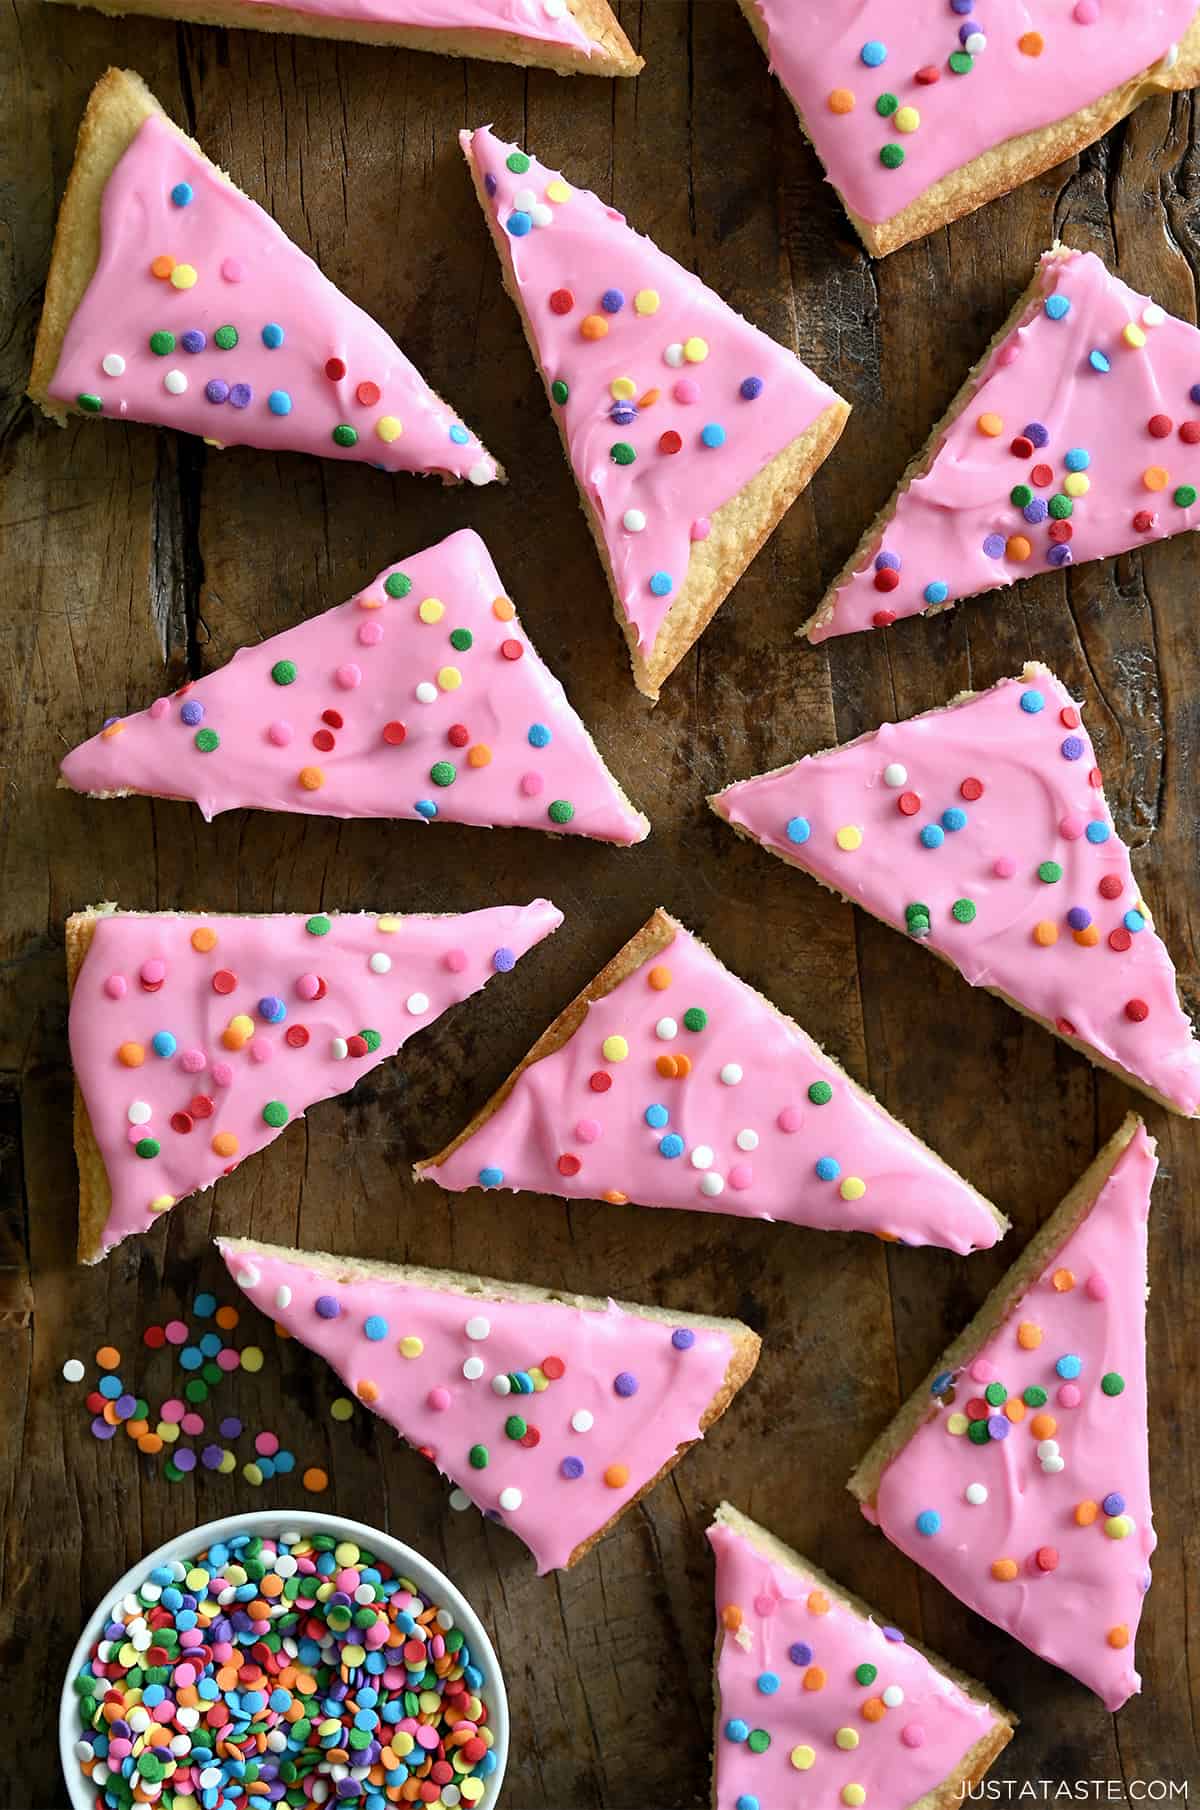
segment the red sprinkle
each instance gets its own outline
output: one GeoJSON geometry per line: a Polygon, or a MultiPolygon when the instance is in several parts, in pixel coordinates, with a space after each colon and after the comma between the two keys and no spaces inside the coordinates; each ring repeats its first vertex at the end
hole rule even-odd
{"type": "Polygon", "coordinates": [[[937,66],[927,65],[918,69],[915,74],[915,81],[922,85],[934,85],[940,80],[941,72],[937,66]]]}
{"type": "Polygon", "coordinates": [[[555,314],[564,315],[570,312],[574,306],[574,295],[569,289],[561,288],[551,293],[549,306],[555,314]]]}
{"type": "Polygon", "coordinates": [[[336,382],[345,377],[347,368],[344,361],[337,357],[332,357],[325,363],[325,375],[330,380],[336,382]]]}
{"type": "Polygon", "coordinates": [[[1066,544],[1073,538],[1073,526],[1071,522],[1066,520],[1053,520],[1050,525],[1048,532],[1051,542],[1059,544],[1066,544]]]}
{"type": "Polygon", "coordinates": [[[920,796],[914,792],[906,791],[899,796],[898,803],[898,810],[905,816],[913,816],[919,811],[921,804],[920,796]]]}
{"type": "Polygon", "coordinates": [[[1098,889],[1102,897],[1111,900],[1120,896],[1123,890],[1123,882],[1119,875],[1113,874],[1107,874],[1100,880],[1098,889]]]}
{"type": "Polygon", "coordinates": [[[1076,1035],[1076,1028],[1071,1021],[1063,1017],[1056,1018],[1056,1028],[1061,1035],[1072,1036],[1076,1035]]]}
{"type": "Polygon", "coordinates": [[[368,1046],[365,1039],[360,1035],[356,1034],[347,1039],[347,1046],[348,1054],[357,1058],[364,1056],[368,1053],[368,1046]]]}
{"type": "Polygon", "coordinates": [[[990,1406],[983,1397],[975,1397],[967,1401],[965,1411],[969,1419],[984,1419],[990,1414],[990,1406]]]}
{"type": "Polygon", "coordinates": [[[1149,1006],[1145,1001],[1139,998],[1133,998],[1126,1003],[1125,1014],[1130,1021],[1137,1023],[1145,1022],[1149,1015],[1149,1006]]]}
{"type": "Polygon", "coordinates": [[[900,581],[900,574],[891,567],[883,567],[876,572],[874,578],[874,585],[877,590],[883,592],[889,592],[898,588],[900,581]]]}
{"type": "Polygon", "coordinates": [[[1200,442],[1200,421],[1194,420],[1184,421],[1179,430],[1180,440],[1187,444],[1195,444],[1200,442]]]}
{"type": "Polygon", "coordinates": [[[1044,1572],[1050,1572],[1057,1568],[1059,1561],[1058,1550],[1050,1546],[1043,1546],[1038,1549],[1036,1555],[1036,1562],[1038,1569],[1044,1572]]]}
{"type": "Polygon", "coordinates": [[[882,627],[890,626],[896,619],[896,613],[889,609],[880,609],[873,613],[872,620],[873,626],[882,627]]]}
{"type": "Polygon", "coordinates": [[[143,1333],[143,1342],[149,1349],[161,1349],[165,1343],[165,1330],[160,1325],[149,1325],[143,1333]]]}
{"type": "Polygon", "coordinates": [[[978,778],[969,777],[963,780],[960,786],[960,794],[966,801],[976,801],[984,794],[984,785],[978,778]]]}
{"type": "Polygon", "coordinates": [[[597,1071],[590,1076],[589,1085],[591,1090],[598,1093],[608,1092],[612,1085],[612,1078],[607,1072],[597,1071]]]}
{"type": "Polygon", "coordinates": [[[582,1165],[580,1158],[572,1153],[564,1153],[558,1158],[557,1167],[560,1174],[569,1177],[576,1175],[580,1172],[582,1165]]]}
{"type": "Polygon", "coordinates": [[[1151,511],[1140,510],[1133,516],[1133,526],[1138,533],[1147,533],[1153,530],[1156,524],[1156,517],[1151,511]]]}
{"type": "Polygon", "coordinates": [[[215,972],[212,979],[212,987],[215,992],[222,995],[226,995],[232,992],[237,984],[237,977],[232,971],[221,969],[215,972]]]}
{"type": "Polygon", "coordinates": [[[565,1374],[566,1366],[564,1360],[555,1354],[543,1359],[540,1367],[544,1375],[551,1380],[558,1380],[565,1374]]]}
{"type": "Polygon", "coordinates": [[[1111,932],[1108,939],[1109,945],[1115,952],[1126,952],[1132,944],[1132,934],[1125,926],[1120,926],[1111,932]]]}
{"type": "Polygon", "coordinates": [[[327,709],[322,712],[322,722],[334,729],[341,729],[344,725],[344,719],[341,713],[334,709],[327,709]]]}
{"type": "Polygon", "coordinates": [[[406,740],[407,733],[406,726],[400,721],[391,721],[384,726],[383,733],[383,738],[388,745],[399,746],[406,740]]]}
{"type": "Polygon", "coordinates": [[[528,1426],[524,1435],[520,1438],[519,1443],[522,1447],[529,1449],[536,1447],[540,1442],[541,1435],[536,1427],[528,1426]]]}
{"type": "Polygon", "coordinates": [[[322,729],[314,733],[312,738],[313,746],[321,752],[330,752],[336,745],[336,739],[331,731],[327,729],[322,729]]]}
{"type": "Polygon", "coordinates": [[[363,407],[374,407],[381,399],[381,388],[374,382],[369,380],[358,384],[356,391],[356,399],[363,407]]]}
{"type": "Polygon", "coordinates": [[[507,661],[516,661],[522,659],[524,650],[521,642],[511,639],[507,639],[501,643],[500,652],[507,661]]]}
{"type": "Polygon", "coordinates": [[[1067,706],[1060,711],[1060,721],[1065,728],[1074,729],[1080,725],[1081,718],[1078,709],[1073,706],[1067,706]]]}
{"type": "Polygon", "coordinates": [[[204,1119],[212,1116],[215,1110],[215,1104],[211,1097],[199,1093],[191,1099],[188,1109],[192,1117],[204,1119]]]}
{"type": "Polygon", "coordinates": [[[1035,487],[1042,488],[1049,486],[1054,480],[1053,468],[1045,464],[1039,464],[1034,466],[1030,475],[1031,481],[1035,487]]]}
{"type": "Polygon", "coordinates": [[[194,1128],[194,1117],[187,1112],[179,1111],[171,1115],[169,1123],[172,1130],[180,1134],[190,1133],[194,1128]]]}
{"type": "Polygon", "coordinates": [[[289,1027],[285,1034],[285,1041],[290,1047],[298,1049],[306,1046],[309,1041],[309,1031],[302,1025],[297,1024],[289,1027]]]}
{"type": "Polygon", "coordinates": [[[1147,424],[1149,433],[1153,437],[1161,439],[1168,437],[1172,432],[1174,424],[1170,417],[1161,413],[1151,416],[1147,424]]]}
{"type": "Polygon", "coordinates": [[[458,747],[466,746],[470,739],[469,729],[464,724],[453,724],[447,732],[447,738],[451,745],[458,747]]]}
{"type": "Polygon", "coordinates": [[[1033,442],[1024,435],[1019,435],[1011,441],[1010,450],[1013,455],[1023,460],[1032,457],[1035,450],[1033,442]]]}
{"type": "Polygon", "coordinates": [[[664,454],[674,454],[679,452],[682,446],[681,436],[673,430],[669,430],[661,435],[658,442],[658,450],[664,454]]]}

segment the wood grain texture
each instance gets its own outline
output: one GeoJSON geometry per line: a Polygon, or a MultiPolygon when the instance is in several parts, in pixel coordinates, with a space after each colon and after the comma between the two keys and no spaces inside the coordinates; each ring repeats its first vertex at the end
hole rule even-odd
{"type": "MultiPolygon", "coordinates": [[[[1084,156],[876,267],[863,254],[732,0],[622,5],[622,22],[648,63],[637,83],[579,82],[487,64],[103,16],[14,0],[0,65],[4,333],[0,338],[2,792],[0,796],[0,1503],[0,1649],[23,1765],[0,1764],[0,1804],[43,1810],[62,1804],[51,1731],[61,1671],[83,1614],[140,1551],[207,1517],[301,1498],[299,1489],[208,1476],[173,1487],[126,1442],[101,1447],[58,1367],[109,1340],[133,1355],[144,1324],[186,1310],[198,1286],[221,1286],[215,1231],[738,1315],[764,1335],[763,1362],[728,1417],[575,1573],[539,1581],[519,1544],[478,1517],[450,1515],[437,1477],[370,1416],[331,1422],[332,1377],[259,1325],[268,1367],[224,1385],[220,1401],[333,1475],[324,1504],[388,1526],[451,1571],[490,1624],[506,1666],[516,1730],[507,1810],[690,1810],[708,1802],[712,1575],[701,1530],[723,1494],[994,1690],[1023,1723],[993,1776],[1009,1779],[1197,1780],[1198,1601],[1196,1327],[1200,1145],[1195,1128],[1148,1111],[1163,1160],[1152,1225],[1151,1391],[1159,1551],[1138,1653],[1146,1690],[1118,1717],[965,1610],[859,1520],[843,1481],[867,1445],[1120,1119],[1133,1098],[1115,1080],[726,831],[703,803],[714,788],[1045,659],[1085,698],[1113,805],[1194,1008],[1200,1005],[1200,925],[1196,913],[1200,549],[1193,537],[1027,583],[939,618],[809,649],[792,637],[1057,233],[1188,319],[1197,318],[1200,181],[1188,98],[1156,98],[1084,156]],[[350,592],[381,566],[468,522],[485,535],[529,629],[655,830],[629,852],[511,832],[198,813],[143,799],[101,805],[54,789],[56,758],[100,722],[350,592]],[[509,488],[455,492],[338,463],[211,449],[146,428],[42,421],[22,396],[54,220],[88,88],[112,60],[136,66],[180,123],[394,334],[506,463],[509,488]],[[651,709],[633,691],[602,574],[456,148],[457,129],[489,121],[602,192],[856,404],[845,437],[651,709]],[[408,1181],[409,1163],[448,1142],[555,1014],[660,902],[692,927],[1011,1215],[1010,1240],[971,1259],[723,1218],[494,1195],[447,1200],[408,1181]],[[63,918],[100,897],[141,909],[471,908],[536,892],[555,898],[569,922],[510,977],[432,1027],[347,1099],[325,1102],[258,1159],[92,1271],[76,1270],[63,918]]],[[[167,1394],[168,1359],[137,1357],[146,1391],[167,1394]]]]}

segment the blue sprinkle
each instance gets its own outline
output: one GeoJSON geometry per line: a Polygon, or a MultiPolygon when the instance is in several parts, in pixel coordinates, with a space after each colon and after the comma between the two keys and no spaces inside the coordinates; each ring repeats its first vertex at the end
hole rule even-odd
{"type": "Polygon", "coordinates": [[[533,222],[530,214],[522,210],[515,210],[509,217],[507,224],[507,229],[510,235],[517,237],[526,236],[531,230],[533,222]]]}
{"type": "Polygon", "coordinates": [[[213,1358],[223,1349],[223,1341],[218,1333],[211,1332],[204,1335],[199,1342],[199,1349],[204,1357],[213,1358]]]}
{"type": "Polygon", "coordinates": [[[414,808],[418,815],[426,819],[434,819],[438,814],[438,808],[436,802],[431,800],[419,800],[414,803],[414,808]]]}
{"type": "Polygon", "coordinates": [[[1068,450],[1065,456],[1064,463],[1068,471],[1075,472],[1081,472],[1087,470],[1091,463],[1090,455],[1086,450],[1079,448],[1068,450]]]}
{"type": "Polygon", "coordinates": [[[718,423],[707,423],[701,431],[701,440],[706,448],[717,448],[724,444],[726,439],[726,430],[718,423]]]}
{"type": "Polygon", "coordinates": [[[152,1045],[157,1055],[165,1058],[174,1055],[177,1047],[177,1041],[174,1035],[167,1031],[159,1031],[152,1037],[152,1045]]]}
{"type": "Polygon", "coordinates": [[[840,1165],[837,1160],[826,1156],[817,1160],[815,1167],[815,1171],[818,1178],[823,1181],[833,1181],[840,1175],[840,1165]]]}
{"type": "Polygon", "coordinates": [[[1093,349],[1089,354],[1088,362],[1092,369],[1101,374],[1108,373],[1111,369],[1111,362],[1105,353],[1098,349],[1093,349]]]}
{"type": "Polygon", "coordinates": [[[660,1129],[669,1124],[669,1110],[661,1104],[652,1104],[646,1108],[644,1116],[646,1122],[651,1128],[660,1129]]]}
{"type": "Polygon", "coordinates": [[[672,579],[666,572],[658,571],[653,574],[649,581],[649,589],[654,596],[665,596],[669,594],[672,588],[672,579]]]}
{"type": "Polygon", "coordinates": [[[944,582],[939,580],[928,583],[923,592],[925,602],[932,605],[939,604],[945,602],[948,596],[948,585],[944,582]]]}
{"type": "Polygon", "coordinates": [[[182,208],[190,204],[194,197],[194,192],[191,185],[185,181],[180,181],[171,188],[170,197],[175,206],[182,208]]]}
{"type": "Polygon", "coordinates": [[[1138,933],[1145,928],[1146,919],[1142,913],[1134,908],[1124,914],[1123,921],[1124,927],[1132,933],[1138,933]]]}
{"type": "Polygon", "coordinates": [[[295,1455],[286,1449],[282,1449],[275,1454],[274,1461],[276,1473],[282,1475],[289,1474],[295,1469],[295,1455]]]}
{"type": "Polygon", "coordinates": [[[695,1334],[691,1328],[683,1327],[673,1331],[671,1343],[674,1349],[681,1351],[691,1350],[695,1343],[695,1334]]]}
{"type": "Polygon", "coordinates": [[[527,739],[530,745],[536,748],[544,748],[549,745],[552,739],[552,733],[548,727],[540,723],[535,723],[530,726],[527,739]]]}
{"type": "Polygon", "coordinates": [[[98,1387],[98,1392],[107,1399],[116,1401],[123,1392],[123,1386],[119,1378],[114,1375],[106,1375],[99,1380],[98,1387]]]}
{"type": "Polygon", "coordinates": [[[742,380],[739,388],[740,394],[744,400],[756,400],[761,394],[764,387],[763,380],[757,376],[750,376],[742,380]]]}
{"type": "Polygon", "coordinates": [[[1092,820],[1087,826],[1085,834],[1087,839],[1090,843],[1099,845],[1108,841],[1111,832],[1108,825],[1100,820],[1092,820]]]}
{"type": "Polygon", "coordinates": [[[1058,321],[1064,319],[1069,312],[1071,305],[1069,298],[1059,294],[1054,294],[1047,298],[1044,305],[1046,315],[1053,320],[1058,321]]]}
{"type": "Polygon", "coordinates": [[[918,1532],[927,1537],[931,1537],[939,1531],[941,1526],[941,1516],[936,1510],[924,1510],[916,1516],[916,1527],[918,1532]]]}
{"type": "Polygon", "coordinates": [[[380,1315],[371,1315],[366,1318],[363,1329],[366,1338],[371,1341],[377,1342],[387,1337],[389,1329],[388,1321],[380,1315]]]}
{"type": "Polygon", "coordinates": [[[1039,713],[1045,708],[1045,700],[1043,694],[1035,689],[1028,689],[1022,693],[1020,701],[1021,709],[1028,714],[1034,715],[1039,713]]]}
{"type": "Polygon", "coordinates": [[[206,1318],[212,1315],[215,1311],[217,1303],[215,1296],[208,1292],[204,1292],[196,1295],[193,1304],[193,1313],[200,1318],[206,1318]]]}
{"type": "Polygon", "coordinates": [[[863,45],[860,54],[862,63],[868,67],[873,68],[879,67],[885,62],[887,55],[887,48],[880,40],[870,40],[863,45]]]}
{"type": "Polygon", "coordinates": [[[191,354],[198,354],[205,349],[207,342],[206,336],[202,330],[196,329],[189,329],[181,337],[180,342],[182,349],[191,354]]]}
{"type": "Polygon", "coordinates": [[[269,349],[277,349],[283,345],[285,337],[284,330],[278,323],[270,322],[263,326],[261,333],[262,343],[269,349]]]}
{"type": "Polygon", "coordinates": [[[781,1681],[776,1673],[768,1671],[759,1675],[756,1681],[758,1691],[765,1695],[773,1695],[780,1689],[781,1681]]]}
{"type": "Polygon", "coordinates": [[[469,431],[462,425],[456,423],[449,428],[449,438],[456,444],[462,445],[468,443],[470,439],[469,431]]]}
{"type": "Polygon", "coordinates": [[[491,1166],[480,1169],[477,1179],[482,1187],[496,1187],[502,1185],[505,1176],[501,1169],[491,1166]]]}
{"type": "Polygon", "coordinates": [[[292,407],[292,398],[285,390],[275,390],[268,395],[268,409],[277,416],[285,416],[291,413],[292,407]]]}
{"type": "Polygon", "coordinates": [[[180,713],[182,722],[189,726],[197,726],[203,722],[205,714],[204,704],[197,700],[188,700],[183,705],[180,713]]]}
{"type": "Polygon", "coordinates": [[[659,1141],[659,1152],[664,1158],[671,1159],[677,1158],[683,1154],[685,1146],[683,1138],[674,1133],[669,1133],[659,1141]]]}
{"type": "Polygon", "coordinates": [[[724,1731],[727,1738],[735,1743],[742,1743],[747,1740],[750,1732],[748,1724],[739,1718],[732,1718],[726,1723],[724,1731]]]}
{"type": "Polygon", "coordinates": [[[935,1396],[940,1396],[954,1382],[954,1373],[950,1371],[942,1371],[933,1380],[930,1387],[930,1393],[935,1396]]]}
{"type": "Polygon", "coordinates": [[[760,1799],[753,1794],[741,1793],[736,1801],[735,1810],[760,1810],[760,1799]]]}
{"type": "Polygon", "coordinates": [[[1071,1380],[1077,1378],[1082,1372],[1082,1360],[1076,1354],[1065,1354],[1058,1359],[1055,1366],[1057,1374],[1065,1380],[1071,1380]]]}
{"type": "Polygon", "coordinates": [[[959,807],[951,807],[942,813],[941,824],[946,831],[955,832],[962,830],[967,824],[967,813],[959,807]]]}
{"type": "Polygon", "coordinates": [[[790,818],[786,826],[786,833],[788,840],[794,844],[801,845],[807,842],[811,834],[811,825],[808,819],[801,816],[790,818]]]}
{"type": "Polygon", "coordinates": [[[923,827],[920,833],[920,841],[922,846],[929,849],[934,849],[943,845],[945,837],[942,828],[938,825],[931,824],[923,827]]]}
{"type": "Polygon", "coordinates": [[[612,288],[605,291],[601,299],[601,306],[606,313],[615,314],[621,310],[625,303],[625,295],[620,289],[612,288]]]}

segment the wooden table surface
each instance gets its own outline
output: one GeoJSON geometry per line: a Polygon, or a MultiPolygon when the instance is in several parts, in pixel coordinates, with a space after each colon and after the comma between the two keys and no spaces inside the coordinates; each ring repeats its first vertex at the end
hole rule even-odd
{"type": "Polygon", "coordinates": [[[268,1364],[222,1385],[221,1403],[332,1474],[322,1505],[391,1528],[453,1574],[494,1631],[516,1719],[507,1810],[667,1810],[709,1803],[712,1582],[703,1528],[724,1494],[1003,1696],[1023,1721],[994,1778],[1195,1782],[1200,1594],[1196,1306],[1200,1130],[1149,1108],[1163,1163],[1153,1205],[1149,1334],[1158,1553],[1138,1650],[1145,1689],[1114,1719],[1080,1686],[971,1614],[867,1527],[842,1487],[854,1461],[1135,1099],[1032,1025],[721,827],[703,803],[712,788],[1047,659],[1085,702],[1114,810],[1194,1011],[1200,1004],[1196,916],[1200,547],[1187,537],[1114,562],[1047,574],[938,618],[811,648],[791,637],[1056,236],[1095,252],[1174,312],[1196,318],[1200,183],[1190,98],[1155,99],[1080,159],[878,265],[863,254],[732,0],[622,7],[648,67],[630,84],[280,37],[127,21],[15,0],[0,61],[5,316],[0,345],[4,548],[0,968],[2,1622],[7,1734],[0,1795],[15,1810],[63,1804],[52,1733],[62,1672],[82,1618],[142,1551],[204,1519],[303,1498],[297,1483],[199,1475],[174,1486],[124,1438],[101,1446],[61,1363],[116,1343],[154,1402],[171,1393],[169,1359],[140,1350],[141,1329],[187,1309],[199,1286],[233,1293],[209,1241],[218,1231],[745,1316],[765,1337],[762,1365],[727,1417],[576,1571],[540,1579],[512,1535],[448,1508],[438,1475],[367,1413],[334,1423],[332,1372],[245,1314],[268,1364]],[[232,813],[207,827],[192,807],[139,800],[101,804],[55,790],[56,761],[99,724],[350,593],[381,567],[468,523],[483,532],[532,635],[655,830],[632,852],[529,833],[232,813]],[[661,901],[803,1024],[886,1104],[996,1200],[1015,1224],[1004,1245],[971,1258],[723,1217],[497,1195],[444,1198],[408,1173],[467,1119],[557,1010],[661,901]],[[651,710],[633,691],[603,578],[455,142],[458,128],[489,121],[613,203],[854,402],[845,438],[651,710]],[[227,451],[141,426],[47,423],[22,399],[57,205],[89,87],[111,60],[138,68],[171,113],[400,343],[509,468],[511,484],[478,492],[299,456],[227,451]],[[91,1270],[76,1269],[63,917],[90,902],[232,911],[473,908],[541,893],[567,912],[561,933],[344,1097],[319,1106],[259,1157],[91,1270]]]}

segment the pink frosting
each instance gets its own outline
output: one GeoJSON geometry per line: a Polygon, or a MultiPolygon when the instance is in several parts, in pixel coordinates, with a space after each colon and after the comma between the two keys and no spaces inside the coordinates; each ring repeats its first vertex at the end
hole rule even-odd
{"type": "Polygon", "coordinates": [[[813,1041],[728,970],[680,925],[668,948],[589,1006],[583,1024],[562,1048],[527,1068],[499,1109],[428,1177],[455,1191],[479,1185],[724,1213],[840,1230],[859,1229],[914,1245],[935,1244],[963,1253],[995,1244],[1003,1226],[976,1192],[826,1058],[813,1041]],[[685,1075],[663,1076],[656,1065],[664,1056],[690,1064],[685,1075]]]}
{"type": "Polygon", "coordinates": [[[688,1443],[701,1437],[700,1420],[723,1384],[734,1349],[730,1335],[719,1328],[681,1328],[628,1313],[610,1301],[605,1309],[581,1308],[568,1300],[531,1303],[506,1297],[497,1283],[463,1293],[449,1276],[441,1287],[371,1276],[335,1281],[309,1267],[301,1252],[292,1259],[219,1245],[236,1282],[259,1308],[329,1363],[352,1391],[415,1446],[484,1513],[508,1526],[531,1549],[540,1574],[564,1566],[580,1543],[596,1534],[688,1443]]]}
{"type": "Polygon", "coordinates": [[[865,1810],[907,1810],[954,1772],[967,1753],[995,1724],[993,1712],[946,1677],[896,1629],[852,1609],[805,1571],[776,1561],[733,1527],[718,1522],[707,1531],[715,1556],[718,1635],[714,1810],[742,1810],[750,1803],[768,1810],[805,1803],[840,1810],[843,1789],[856,1784],[866,1790],[865,1810]],[[761,1732],[770,1736],[770,1746],[756,1753],[748,1737],[761,1732]]]}
{"type": "Polygon", "coordinates": [[[228,665],[129,717],[118,718],[64,759],[61,773],[72,787],[86,793],[131,790],[195,800],[206,818],[244,806],[343,817],[395,817],[538,828],[633,844],[648,834],[648,821],[624,801],[578,716],[517,622],[485,545],[474,531],[465,530],[383,572],[349,602],[235,655],[228,665]]]}
{"type": "Polygon", "coordinates": [[[111,1188],[112,1204],[102,1243],[106,1251],[130,1233],[144,1230],[180,1198],[216,1182],[316,1102],[346,1091],[453,1004],[468,997],[560,925],[562,913],[539,899],[531,904],[448,916],[276,915],[253,917],[124,913],[100,917],[72,993],[69,1023],[71,1058],[111,1188]]]}
{"type": "Polygon", "coordinates": [[[1154,1546],[1148,1465],[1145,1315],[1148,1202],[1157,1167],[1154,1142],[1140,1127],[1087,1214],[1004,1321],[960,1372],[938,1376],[928,1418],[883,1473],[872,1514],[890,1540],[965,1602],[1043,1657],[1078,1677],[1114,1711],[1141,1687],[1133,1662],[1134,1644],[1154,1546]],[[1009,1433],[976,1445],[959,1423],[983,1418],[982,1408],[1009,1433]],[[1004,1406],[985,1403],[984,1382],[1006,1395],[1024,1417],[1009,1421],[1004,1406]],[[1016,1576],[996,1579],[991,1567],[1005,1558],[1014,1562],[1016,1576]],[[917,1517],[939,1517],[935,1531],[920,1532],[917,1517]],[[1031,1387],[1042,1392],[1027,1409],[1020,1398],[1031,1387]],[[1075,1388],[1059,1380],[1077,1374],[1075,1388]]]}
{"type": "MultiPolygon", "coordinates": [[[[562,0],[455,0],[448,6],[444,0],[286,0],[293,10],[367,24],[410,26],[436,31],[455,32],[468,31],[501,33],[555,46],[567,46],[584,51],[589,56],[601,47],[588,37],[562,0]]],[[[278,4],[278,0],[241,0],[249,7],[262,3],[278,4]]]]}
{"type": "Polygon", "coordinates": [[[388,470],[432,472],[485,484],[497,476],[495,462],[444,405],[385,331],[337,289],[264,211],[236,189],[167,119],[154,114],[143,122],[105,186],[101,210],[101,249],[93,277],[68,327],[49,395],[93,413],[172,426],[221,446],[244,444],[368,462],[388,470]],[[169,276],[157,277],[150,267],[161,258],[175,263],[169,276]]]}
{"type": "Polygon", "coordinates": [[[1111,275],[1094,253],[1045,256],[1039,270],[1039,294],[1018,326],[989,356],[970,402],[946,431],[931,469],[906,490],[864,566],[835,593],[834,615],[809,635],[814,642],[916,614],[940,603],[1009,585],[1019,578],[1128,550],[1200,526],[1200,331],[1165,312],[1111,275]]]}
{"type": "Polygon", "coordinates": [[[789,352],[749,323],[592,193],[571,189],[558,174],[485,129],[461,133],[463,148],[486,187],[507,272],[529,321],[552,406],[562,421],[574,475],[600,523],[618,598],[642,649],[650,649],[687,576],[692,541],[705,538],[710,517],[836,401],[836,395],[789,352]],[[554,386],[566,386],[567,399],[559,401],[554,386]]]}
{"type": "Polygon", "coordinates": [[[1200,1049],[1178,1000],[1173,965],[1140,897],[1127,849],[1114,831],[1093,749],[1068,690],[1046,669],[1034,668],[946,710],[933,711],[729,788],[713,802],[728,821],[874,915],[912,934],[959,969],[968,983],[996,990],[1190,1115],[1200,1110],[1200,1049]]]}
{"type": "Polygon", "coordinates": [[[831,182],[852,212],[874,224],[893,218],[941,178],[1014,136],[1058,122],[1168,56],[1196,15],[1193,0],[1001,0],[959,13],[942,0],[756,0],[767,31],[771,64],[799,111],[831,182]],[[961,74],[948,62],[973,32],[985,39],[961,74]],[[904,161],[890,169],[880,158],[885,145],[899,146],[904,161]],[[839,112],[830,107],[831,94],[851,94],[853,108],[839,112]],[[874,45],[886,51],[883,59],[869,64],[862,52],[874,45]],[[897,104],[882,115],[876,102],[886,94],[897,104]],[[1041,39],[1041,51],[1032,55],[1031,31],[1041,39]],[[916,109],[916,126],[899,109],[916,109]]]}

